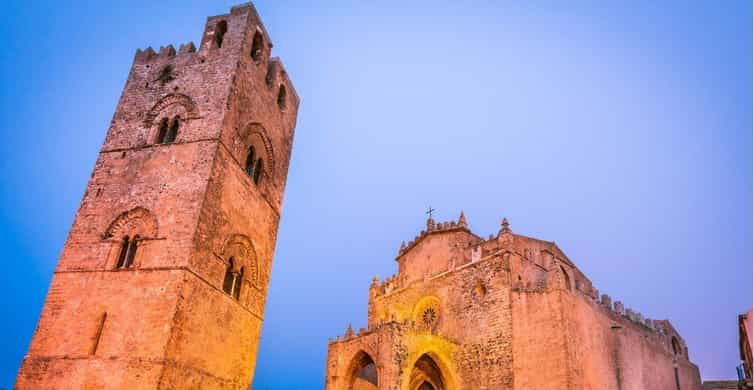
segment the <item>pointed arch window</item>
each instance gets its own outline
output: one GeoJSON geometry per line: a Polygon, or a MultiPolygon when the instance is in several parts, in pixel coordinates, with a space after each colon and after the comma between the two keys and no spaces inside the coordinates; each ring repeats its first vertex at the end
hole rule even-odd
{"type": "Polygon", "coordinates": [[[257,158],[256,163],[254,165],[254,170],[252,179],[255,184],[258,184],[263,167],[261,158],[257,158]]]}
{"type": "Polygon", "coordinates": [[[240,296],[240,290],[243,278],[244,269],[245,268],[241,267],[240,271],[236,272],[234,268],[234,258],[230,257],[228,261],[228,266],[227,266],[223,282],[223,291],[227,294],[238,300],[240,296]]]}
{"type": "Polygon", "coordinates": [[[217,23],[215,30],[214,37],[217,48],[221,48],[223,44],[224,38],[225,33],[226,35],[227,29],[227,22],[224,20],[222,20],[217,23]]]}
{"type": "Polygon", "coordinates": [[[177,138],[177,136],[180,126],[180,119],[177,115],[171,120],[169,122],[168,118],[164,118],[160,123],[157,138],[157,143],[161,144],[174,142],[177,138]]]}
{"type": "Polygon", "coordinates": [[[256,31],[253,37],[252,44],[251,53],[251,58],[257,63],[261,59],[263,42],[262,37],[259,31],[256,31]]]}
{"type": "Polygon", "coordinates": [[[254,183],[254,184],[258,184],[263,170],[263,161],[261,157],[257,156],[255,147],[251,146],[248,151],[245,163],[244,169],[246,174],[254,183]]]}
{"type": "Polygon", "coordinates": [[[133,265],[136,253],[138,248],[138,244],[139,236],[137,235],[130,239],[129,236],[125,236],[121,244],[121,247],[116,268],[120,269],[124,269],[131,268],[133,265]]]}
{"type": "Polygon", "coordinates": [[[163,143],[163,141],[166,137],[169,129],[168,118],[163,118],[160,123],[159,128],[157,139],[158,144],[159,143],[163,143]]]}
{"type": "Polygon", "coordinates": [[[240,270],[235,276],[233,292],[233,297],[237,300],[239,300],[240,295],[240,291],[242,284],[244,269],[242,266],[240,270]]]}
{"type": "Polygon", "coordinates": [[[175,117],[167,134],[165,141],[165,143],[170,143],[175,141],[176,140],[180,124],[180,119],[177,117],[175,117]]]}
{"type": "Polygon", "coordinates": [[[228,294],[231,294],[232,292],[234,280],[234,269],[233,271],[234,263],[234,259],[231,257],[228,262],[228,264],[224,278],[223,285],[223,291],[228,294]]]}
{"type": "Polygon", "coordinates": [[[245,165],[245,171],[247,175],[249,178],[253,178],[254,174],[255,157],[255,150],[253,146],[251,146],[248,151],[246,160],[245,165]]]}
{"type": "Polygon", "coordinates": [[[279,89],[278,95],[277,98],[277,104],[279,108],[279,109],[283,110],[286,106],[287,92],[285,86],[281,85],[279,89]]]}
{"type": "Polygon", "coordinates": [[[560,266],[560,268],[564,276],[564,280],[565,288],[570,291],[571,289],[571,285],[570,278],[568,274],[563,266],[560,266]]]}

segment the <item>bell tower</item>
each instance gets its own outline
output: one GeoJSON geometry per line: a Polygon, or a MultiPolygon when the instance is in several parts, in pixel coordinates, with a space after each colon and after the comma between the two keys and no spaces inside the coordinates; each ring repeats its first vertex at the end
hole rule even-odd
{"type": "Polygon", "coordinates": [[[77,214],[62,250],[34,336],[17,376],[17,389],[230,389],[248,389],[252,382],[299,101],[280,59],[270,57],[272,42],[251,3],[233,7],[228,14],[208,17],[199,47],[192,43],[138,51],[77,214]]]}

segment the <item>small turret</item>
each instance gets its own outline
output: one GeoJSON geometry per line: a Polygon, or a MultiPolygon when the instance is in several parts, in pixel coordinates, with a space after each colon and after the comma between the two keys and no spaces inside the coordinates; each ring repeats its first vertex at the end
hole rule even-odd
{"type": "Polygon", "coordinates": [[[502,222],[501,223],[501,229],[499,233],[500,234],[506,233],[510,233],[511,231],[509,224],[509,222],[507,218],[503,218],[502,222]]]}
{"type": "Polygon", "coordinates": [[[458,221],[458,225],[462,227],[468,227],[467,222],[465,215],[463,211],[461,211],[458,221]]]}

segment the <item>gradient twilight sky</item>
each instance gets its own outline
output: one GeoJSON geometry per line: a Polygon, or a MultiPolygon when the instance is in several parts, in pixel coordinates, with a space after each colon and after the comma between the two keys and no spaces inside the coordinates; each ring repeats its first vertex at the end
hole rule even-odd
{"type": "MultiPolygon", "coordinates": [[[[342,333],[348,323],[365,327],[368,287],[374,274],[384,278],[397,271],[393,260],[401,241],[411,239],[423,227],[426,207],[431,203],[439,220],[456,218],[463,208],[473,231],[484,236],[497,231],[503,215],[509,217],[513,231],[556,242],[601,290],[651,318],[669,318],[688,342],[691,359],[700,366],[702,378],[733,378],[738,361],[736,315],[752,307],[752,1],[594,1],[491,2],[339,1],[314,5],[306,1],[258,1],[256,6],[302,100],[254,384],[255,389],[315,389],[323,386],[327,338],[342,333]]],[[[32,335],[58,256],[79,203],[137,48],[199,41],[206,16],[225,13],[235,1],[129,1],[116,5],[95,1],[16,1],[4,2],[0,16],[4,46],[0,53],[0,124],[5,140],[0,161],[0,253],[4,270],[0,275],[2,353],[0,357],[0,386],[10,387],[32,335]]]]}

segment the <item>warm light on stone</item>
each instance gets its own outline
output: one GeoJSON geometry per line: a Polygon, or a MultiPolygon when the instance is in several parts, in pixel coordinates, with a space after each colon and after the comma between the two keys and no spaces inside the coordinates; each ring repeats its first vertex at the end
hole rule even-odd
{"type": "Polygon", "coordinates": [[[137,51],[129,76],[80,207],[59,260],[37,328],[17,377],[16,389],[248,389],[252,382],[299,101],[279,59],[269,57],[272,45],[252,4],[233,7],[229,14],[209,17],[198,49],[193,43],[183,44],[177,52],[172,46],[137,51]]]}
{"type": "Polygon", "coordinates": [[[503,219],[499,235],[486,240],[470,231],[463,213],[458,223],[427,221],[428,229],[401,249],[398,258],[398,274],[380,282],[373,281],[369,291],[368,332],[329,343],[326,377],[326,390],[375,389],[427,390],[456,389],[679,389],[700,390],[699,368],[688,360],[688,348],[668,320],[659,321],[646,318],[605,294],[600,295],[592,283],[554,243],[514,234],[508,219],[503,219]]]}

